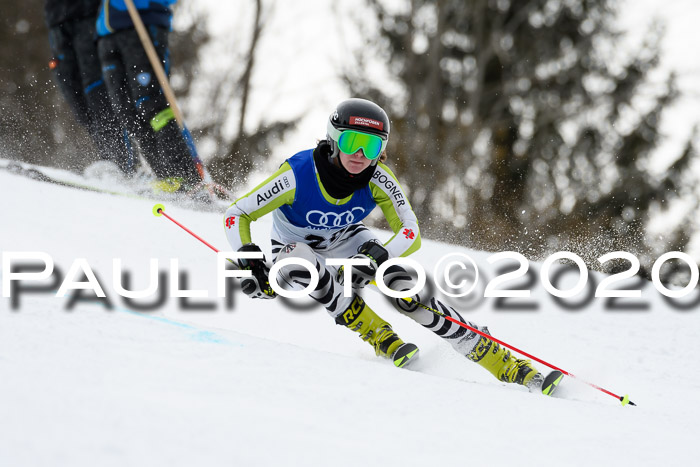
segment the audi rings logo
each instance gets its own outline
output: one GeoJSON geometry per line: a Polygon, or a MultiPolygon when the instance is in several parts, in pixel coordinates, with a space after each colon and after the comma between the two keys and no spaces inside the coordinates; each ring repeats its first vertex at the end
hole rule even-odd
{"type": "Polygon", "coordinates": [[[356,207],[351,210],[348,210],[341,213],[325,212],[314,210],[308,212],[306,218],[307,222],[312,226],[323,228],[337,228],[346,226],[355,222],[355,219],[362,215],[365,211],[365,209],[360,207],[356,207]]]}

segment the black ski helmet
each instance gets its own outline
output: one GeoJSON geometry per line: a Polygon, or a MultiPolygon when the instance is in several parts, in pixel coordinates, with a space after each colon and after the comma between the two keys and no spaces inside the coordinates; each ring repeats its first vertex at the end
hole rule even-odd
{"type": "MultiPolygon", "coordinates": [[[[331,147],[332,153],[331,158],[336,158],[339,154],[338,143],[339,135],[344,131],[350,129],[379,136],[384,142],[384,148],[388,140],[390,129],[390,124],[389,119],[385,111],[379,106],[371,101],[359,98],[352,98],[341,102],[330,116],[327,125],[327,140],[331,147]]],[[[371,162],[373,166],[378,162],[378,158],[371,162]]]]}

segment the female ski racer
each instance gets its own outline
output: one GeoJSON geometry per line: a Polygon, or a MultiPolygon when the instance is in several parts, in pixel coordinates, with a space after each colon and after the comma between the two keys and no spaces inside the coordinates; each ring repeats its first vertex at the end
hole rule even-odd
{"type": "MultiPolygon", "coordinates": [[[[378,267],[390,258],[410,255],[420,248],[420,233],[416,217],[403,190],[392,172],[385,164],[390,122],[384,110],[374,103],[363,99],[353,98],[340,103],[330,116],[327,125],[327,139],[319,142],[316,148],[302,151],[286,160],[277,171],[250,192],[237,200],[225,211],[225,230],[232,249],[241,252],[262,252],[251,238],[250,223],[269,213],[274,216],[271,236],[273,263],[287,258],[304,259],[315,265],[320,280],[309,296],[323,305],[337,324],[349,328],[374,347],[377,355],[392,359],[396,366],[405,367],[417,359],[419,349],[413,344],[403,342],[388,322],[377,315],[356,292],[374,279],[378,267]],[[362,221],[376,206],[380,207],[395,235],[383,246],[362,221]],[[351,258],[365,260],[365,265],[352,267],[353,296],[343,295],[344,270],[325,265],[327,258],[351,258]]],[[[397,309],[446,340],[461,354],[485,368],[500,380],[539,389],[544,379],[528,360],[517,359],[504,347],[419,306],[420,298],[414,295],[415,303],[395,298],[393,302],[397,309]]],[[[271,298],[275,296],[268,279],[269,269],[264,258],[239,260],[240,268],[252,271],[252,277],[242,279],[242,290],[252,298],[271,298]]],[[[279,269],[278,283],[297,289],[306,288],[311,282],[309,270],[292,263],[279,269]]],[[[385,284],[395,291],[409,290],[413,284],[410,275],[401,266],[390,266],[384,275],[385,284]]],[[[429,305],[448,316],[470,325],[454,310],[433,297],[429,305]]],[[[486,327],[476,328],[488,334],[486,327]]]]}

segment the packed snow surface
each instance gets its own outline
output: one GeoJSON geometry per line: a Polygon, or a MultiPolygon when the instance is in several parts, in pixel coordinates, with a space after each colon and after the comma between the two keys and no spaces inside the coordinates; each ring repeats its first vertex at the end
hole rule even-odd
{"type": "MultiPolygon", "coordinates": [[[[0,172],[0,249],[7,252],[45,252],[54,260],[56,272],[42,283],[50,292],[18,291],[16,308],[8,297],[0,300],[0,466],[234,465],[239,466],[298,465],[310,466],[543,465],[696,465],[695,445],[700,414],[699,319],[696,293],[672,305],[650,284],[643,284],[641,298],[612,301],[590,296],[604,276],[592,273],[586,291],[560,304],[544,289],[538,274],[542,264],[530,263],[531,276],[503,284],[503,288],[530,288],[531,297],[500,302],[483,298],[484,286],[505,263],[488,264],[490,254],[426,240],[414,258],[425,267],[432,285],[434,264],[448,253],[467,253],[479,265],[479,286],[467,298],[448,301],[473,322],[488,326],[493,335],[618,395],[628,394],[638,407],[627,406],[573,378],[565,378],[558,397],[550,398],[497,381],[479,366],[456,354],[447,343],[396,311],[377,290],[367,290],[363,296],[377,312],[392,323],[402,339],[418,344],[422,355],[413,370],[396,369],[350,331],[334,324],[324,311],[307,299],[251,301],[235,286],[230,303],[217,296],[217,258],[213,252],[163,217],[152,216],[153,201],[79,191],[0,172]],[[113,260],[117,257],[131,276],[130,290],[147,287],[151,257],[165,274],[158,288],[168,290],[170,260],[177,257],[182,289],[207,291],[208,298],[168,299],[146,312],[136,307],[156,299],[123,300],[113,285],[113,260]],[[71,301],[72,290],[62,299],[54,294],[79,258],[93,270],[112,308],[96,300],[71,301]]],[[[222,250],[227,250],[222,214],[199,212],[166,205],[169,214],[222,250]]],[[[269,218],[253,224],[253,238],[269,253],[269,218]]],[[[556,285],[564,290],[576,281],[576,274],[568,274],[556,285]]],[[[94,299],[93,291],[83,290],[79,296],[94,299]]],[[[387,240],[391,233],[378,230],[380,238],[387,240]]],[[[628,288],[641,288],[635,280],[628,288]]]]}

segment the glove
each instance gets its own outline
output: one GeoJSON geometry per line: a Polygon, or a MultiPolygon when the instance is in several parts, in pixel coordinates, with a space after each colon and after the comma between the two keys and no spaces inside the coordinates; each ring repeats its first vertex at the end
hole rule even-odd
{"type": "MultiPolygon", "coordinates": [[[[362,288],[369,284],[375,277],[378,267],[389,259],[389,253],[383,246],[374,240],[366,241],[359,249],[358,253],[351,258],[356,259],[369,259],[369,265],[365,266],[360,266],[356,265],[352,267],[352,280],[353,288],[362,288]]],[[[338,282],[342,285],[344,284],[344,267],[341,266],[338,272],[337,277],[338,282]]]]}
{"type": "MultiPolygon", "coordinates": [[[[269,284],[269,271],[264,258],[260,259],[253,259],[239,258],[239,264],[242,270],[251,270],[252,276],[241,279],[242,291],[252,298],[256,298],[271,299],[276,297],[276,294],[269,284]]],[[[261,249],[253,243],[249,243],[242,246],[238,251],[241,252],[261,252],[261,249]]]]}

